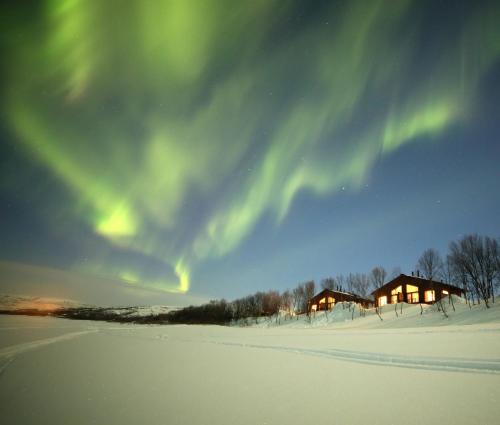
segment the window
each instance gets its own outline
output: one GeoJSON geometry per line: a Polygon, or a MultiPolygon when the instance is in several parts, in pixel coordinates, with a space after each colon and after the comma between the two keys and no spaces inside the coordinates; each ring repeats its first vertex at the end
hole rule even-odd
{"type": "Polygon", "coordinates": [[[407,293],[407,302],[410,303],[418,303],[419,301],[419,293],[417,292],[407,293]]]}
{"type": "Polygon", "coordinates": [[[406,291],[407,293],[418,292],[418,287],[413,285],[408,285],[410,284],[406,285],[406,291]]]}
{"type": "Polygon", "coordinates": [[[435,291],[433,290],[428,290],[426,291],[425,292],[425,302],[431,302],[435,301],[435,291]]]}
{"type": "Polygon", "coordinates": [[[332,297],[328,296],[321,299],[320,300],[318,304],[319,304],[319,309],[322,310],[328,309],[328,310],[332,308],[335,302],[335,299],[332,297]]]}
{"type": "Polygon", "coordinates": [[[334,298],[329,296],[328,298],[327,296],[327,308],[328,310],[332,309],[335,303],[335,299],[334,298]]]}
{"type": "Polygon", "coordinates": [[[442,294],[445,295],[449,295],[449,291],[445,290],[442,290],[442,294]]]}
{"type": "Polygon", "coordinates": [[[395,295],[402,292],[402,285],[399,286],[391,291],[391,294],[394,295],[395,295]]]}
{"type": "Polygon", "coordinates": [[[419,289],[418,287],[413,285],[407,284],[406,286],[407,298],[407,302],[410,303],[418,303],[419,301],[419,289]]]}
{"type": "Polygon", "coordinates": [[[399,302],[400,301],[402,301],[402,285],[399,286],[391,291],[391,304],[395,304],[399,302]],[[399,295],[400,293],[401,295],[399,295]]]}
{"type": "Polygon", "coordinates": [[[311,311],[316,311],[317,309],[317,304],[313,304],[311,307],[311,311]]]}
{"type": "Polygon", "coordinates": [[[387,296],[382,296],[378,298],[378,305],[379,307],[383,306],[387,304],[387,296]]]}

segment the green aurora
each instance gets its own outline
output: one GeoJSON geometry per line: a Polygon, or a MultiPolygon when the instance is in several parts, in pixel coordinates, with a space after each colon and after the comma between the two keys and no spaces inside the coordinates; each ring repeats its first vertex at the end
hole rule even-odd
{"type": "Polygon", "coordinates": [[[377,159],[415,141],[432,140],[450,127],[465,124],[474,106],[480,81],[500,57],[500,7],[493,5],[472,9],[461,24],[439,34],[426,57],[424,69],[419,63],[425,28],[425,2],[388,0],[332,2],[321,16],[288,27],[284,24],[298,8],[296,1],[167,0],[147,1],[54,0],[44,2],[33,19],[20,22],[14,14],[4,36],[4,74],[6,83],[1,103],[6,125],[23,154],[50,171],[69,193],[64,203],[48,202],[46,215],[53,229],[64,223],[81,223],[107,247],[140,255],[163,264],[165,275],[152,277],[139,264],[110,264],[105,257],[74,265],[74,269],[118,276],[128,282],[175,292],[188,292],[192,271],[203,261],[221,258],[237,249],[264,216],[270,216],[278,227],[290,211],[299,192],[308,191],[320,197],[331,196],[346,187],[353,191],[362,186],[377,159]]]}

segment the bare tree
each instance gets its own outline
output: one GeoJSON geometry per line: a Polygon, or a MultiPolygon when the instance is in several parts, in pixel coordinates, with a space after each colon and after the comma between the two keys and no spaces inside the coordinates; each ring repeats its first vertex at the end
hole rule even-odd
{"type": "Polygon", "coordinates": [[[352,293],[353,291],[353,285],[355,278],[354,274],[350,273],[346,276],[346,290],[348,293],[352,293]]]}
{"type": "Polygon", "coordinates": [[[347,285],[347,279],[344,275],[340,274],[335,277],[335,279],[336,287],[338,291],[344,291],[347,289],[345,289],[347,285]]]}
{"type": "MultiPolygon", "coordinates": [[[[498,254],[496,260],[497,278],[497,286],[499,286],[500,284],[500,254],[498,254]]],[[[500,239],[499,237],[496,241],[498,247],[500,244],[500,239]]]]}
{"type": "Polygon", "coordinates": [[[293,302],[293,308],[295,312],[300,313],[304,312],[303,308],[304,304],[303,300],[304,300],[305,289],[303,284],[299,284],[297,287],[292,290],[293,302]]]}
{"type": "Polygon", "coordinates": [[[495,288],[496,288],[500,287],[500,238],[498,238],[497,240],[496,238],[497,252],[496,259],[495,264],[496,262],[495,267],[497,272],[496,275],[496,281],[495,288]]]}
{"type": "Polygon", "coordinates": [[[500,251],[499,252],[498,242],[494,239],[473,234],[465,236],[457,242],[450,242],[450,257],[455,269],[461,271],[475,293],[478,300],[483,299],[487,308],[489,308],[489,298],[494,302],[494,290],[500,276],[500,271],[498,267],[500,251]]]}
{"type": "Polygon", "coordinates": [[[326,278],[321,281],[321,288],[324,289],[334,290],[335,288],[336,283],[334,278],[330,277],[326,278]]]}
{"type": "Polygon", "coordinates": [[[277,314],[279,310],[281,303],[281,297],[278,291],[272,290],[263,294],[262,303],[262,311],[263,315],[267,316],[271,316],[277,314]]]}
{"type": "Polygon", "coordinates": [[[312,280],[305,283],[305,291],[306,295],[308,298],[312,298],[314,296],[315,292],[315,282],[312,280]]]}
{"type": "Polygon", "coordinates": [[[473,291],[466,271],[462,263],[458,257],[452,253],[447,256],[447,261],[450,266],[454,281],[457,285],[463,289],[464,294],[466,301],[471,309],[471,298],[473,303],[474,303],[473,291]]]}
{"type": "MultiPolygon", "coordinates": [[[[434,287],[433,283],[436,278],[442,275],[443,267],[443,262],[439,253],[436,249],[431,248],[426,250],[425,250],[418,260],[416,266],[417,270],[421,270],[423,277],[429,280],[429,288],[434,291],[434,287]]],[[[438,308],[441,308],[445,316],[447,317],[445,310],[442,304],[441,297],[439,297],[438,304],[438,308]]],[[[434,300],[436,300],[437,296],[434,296],[434,300]]]]}
{"type": "Polygon", "coordinates": [[[280,309],[284,311],[287,315],[290,315],[293,307],[293,296],[291,292],[287,289],[281,294],[280,309]]]}
{"type": "Polygon", "coordinates": [[[427,279],[431,281],[437,278],[441,277],[443,269],[443,261],[438,251],[432,248],[425,250],[418,260],[417,265],[416,264],[417,269],[422,271],[423,276],[427,279]]]}
{"type": "Polygon", "coordinates": [[[391,273],[391,274],[390,278],[393,279],[397,277],[402,274],[402,271],[400,267],[399,266],[395,266],[397,267],[394,267],[391,273]]]}
{"type": "Polygon", "coordinates": [[[370,274],[370,278],[373,289],[377,289],[384,285],[387,276],[387,272],[382,266],[378,266],[373,268],[370,274]]]}
{"type": "Polygon", "coordinates": [[[370,284],[370,279],[368,275],[364,273],[357,273],[353,275],[349,275],[351,282],[351,288],[353,292],[365,299],[368,295],[370,284]]]}
{"type": "Polygon", "coordinates": [[[309,312],[308,308],[309,300],[314,296],[315,292],[315,282],[312,280],[305,283],[304,284],[304,292],[306,308],[309,312]]]}
{"type": "Polygon", "coordinates": [[[448,255],[444,261],[443,262],[443,266],[441,275],[444,282],[458,286],[457,281],[456,283],[456,278],[450,256],[448,255]]]}
{"type": "Polygon", "coordinates": [[[233,319],[237,321],[245,317],[245,310],[246,310],[245,306],[244,299],[240,298],[241,299],[237,299],[231,303],[233,314],[233,319]]]}
{"type": "MultiPolygon", "coordinates": [[[[459,286],[456,281],[456,276],[454,270],[454,268],[450,257],[449,254],[444,262],[444,264],[442,274],[443,279],[447,283],[452,284],[458,287],[459,286]]],[[[449,303],[451,302],[454,312],[455,310],[453,299],[453,295],[449,293],[449,303]]]]}
{"type": "Polygon", "coordinates": [[[500,279],[500,270],[499,266],[500,262],[500,250],[499,246],[498,241],[492,238],[486,237],[484,239],[484,271],[486,275],[486,279],[488,287],[488,291],[492,299],[493,304],[495,301],[495,288],[498,284],[500,279]]]}
{"type": "Polygon", "coordinates": [[[251,305],[253,313],[251,315],[254,317],[259,317],[263,315],[264,311],[264,298],[265,296],[264,292],[259,291],[254,294],[251,299],[251,305]]]}

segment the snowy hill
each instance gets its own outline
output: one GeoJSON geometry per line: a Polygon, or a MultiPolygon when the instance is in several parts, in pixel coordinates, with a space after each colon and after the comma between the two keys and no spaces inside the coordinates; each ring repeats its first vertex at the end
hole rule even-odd
{"type": "Polygon", "coordinates": [[[46,311],[52,311],[63,308],[73,308],[82,306],[82,304],[74,301],[56,298],[52,298],[29,296],[17,296],[4,294],[0,294],[0,310],[5,311],[12,311],[10,312],[25,310],[35,310],[43,312],[46,311]]]}
{"type": "Polygon", "coordinates": [[[291,317],[283,316],[279,317],[265,318],[249,322],[258,327],[289,327],[296,328],[323,327],[335,329],[340,328],[378,329],[385,328],[404,328],[478,324],[483,323],[500,323],[500,302],[490,303],[490,309],[483,304],[470,305],[462,298],[453,295],[453,299],[443,298],[442,304],[424,305],[400,303],[396,305],[387,305],[381,308],[379,317],[375,309],[362,310],[359,305],[350,303],[339,303],[335,305],[334,309],[327,312],[323,311],[317,312],[309,317],[302,315],[291,317]]]}
{"type": "Polygon", "coordinates": [[[167,313],[179,307],[158,305],[148,306],[99,307],[80,303],[70,300],[51,298],[5,295],[0,295],[0,312],[12,314],[49,315],[53,313],[59,315],[66,317],[75,317],[76,314],[84,314],[86,318],[92,318],[97,317],[102,320],[130,321],[134,319],[153,317],[167,313]]]}
{"type": "Polygon", "coordinates": [[[178,307],[158,305],[151,306],[139,306],[119,307],[103,308],[99,308],[100,311],[105,312],[110,314],[114,314],[121,317],[127,317],[134,318],[154,316],[167,313],[172,310],[176,310],[178,307]]]}

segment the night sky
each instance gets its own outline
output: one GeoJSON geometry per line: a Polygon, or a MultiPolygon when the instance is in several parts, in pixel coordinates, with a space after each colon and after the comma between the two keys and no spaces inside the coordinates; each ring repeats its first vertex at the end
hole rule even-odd
{"type": "Polygon", "coordinates": [[[352,272],[367,272],[378,264],[410,273],[422,251],[433,246],[445,254],[449,241],[473,232],[499,237],[500,199],[500,3],[493,1],[350,1],[190,0],[146,1],[58,0],[5,3],[1,12],[0,243],[1,266],[38,266],[84,277],[78,285],[88,285],[98,301],[108,282],[156,294],[174,294],[178,297],[232,298],[264,289],[285,289],[305,280],[352,272]]]}

